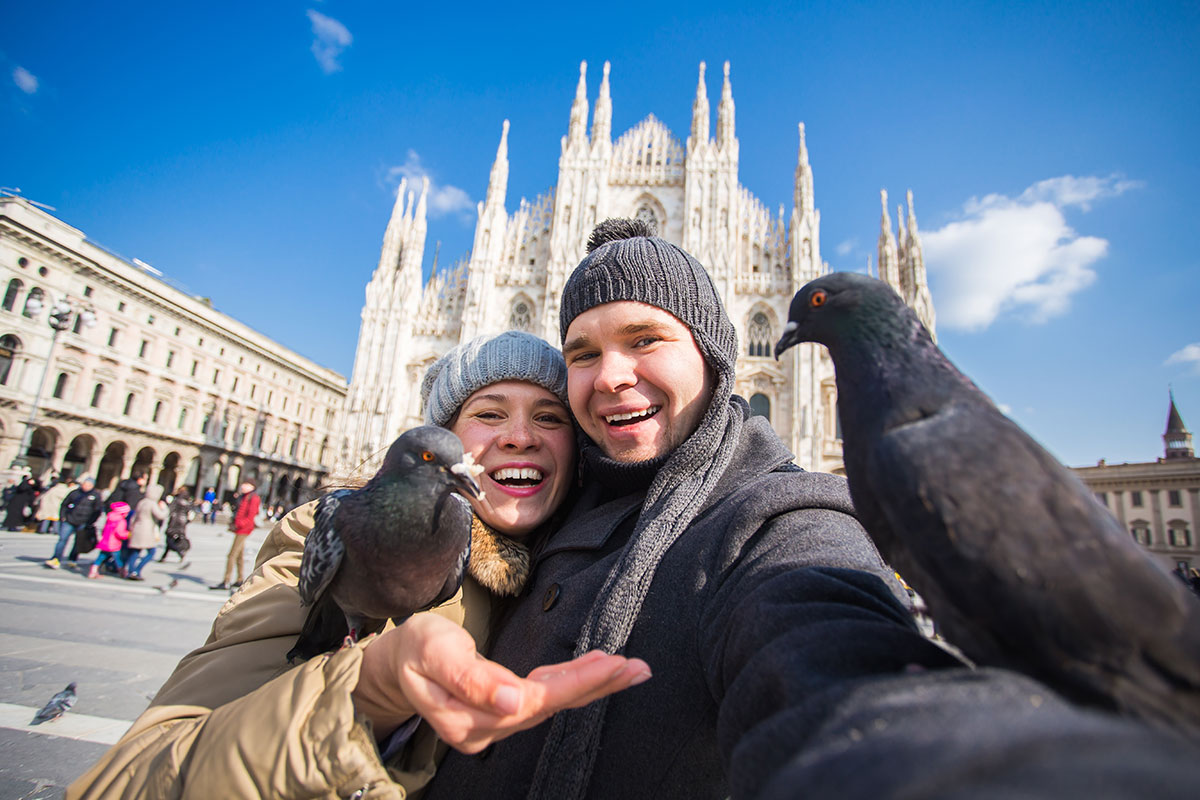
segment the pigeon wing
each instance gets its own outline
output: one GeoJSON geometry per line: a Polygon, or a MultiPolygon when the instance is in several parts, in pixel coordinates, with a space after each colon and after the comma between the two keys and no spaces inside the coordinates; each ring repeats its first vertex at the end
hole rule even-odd
{"type": "Polygon", "coordinates": [[[448,575],[442,590],[428,607],[433,608],[452,599],[460,588],[468,567],[471,549],[471,537],[469,532],[472,522],[473,513],[468,502],[458,494],[450,495],[456,502],[447,503],[438,519],[439,535],[450,536],[466,531],[465,544],[452,571],[448,575]]]}
{"type": "Polygon", "coordinates": [[[968,397],[947,405],[935,413],[885,431],[868,451],[865,467],[866,498],[867,514],[886,526],[895,538],[884,554],[925,599],[948,639],[977,661],[1031,671],[1056,688],[1076,697],[1099,694],[1111,698],[1123,676],[1146,673],[1146,680],[1163,685],[1162,671],[1173,675],[1167,681],[1200,687],[1200,645],[1195,604],[1131,539],[1077,478],[987,401],[968,397]]]}
{"type": "Polygon", "coordinates": [[[322,497],[317,506],[314,525],[306,538],[299,575],[298,587],[303,605],[309,606],[322,596],[340,567],[345,551],[344,545],[335,525],[335,517],[343,499],[354,492],[350,490],[337,490],[322,497]]]}

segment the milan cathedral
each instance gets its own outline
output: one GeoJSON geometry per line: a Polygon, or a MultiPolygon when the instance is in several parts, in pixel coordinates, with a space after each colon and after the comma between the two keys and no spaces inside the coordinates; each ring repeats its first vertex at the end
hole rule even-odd
{"type": "MultiPolygon", "coordinates": [[[[820,257],[819,220],[803,122],[800,126],[792,212],[775,216],[738,180],[739,147],[729,66],[726,62],[713,137],[704,63],[700,64],[690,132],[684,145],[652,114],[613,141],[609,64],[605,63],[589,131],[586,62],[582,66],[561,150],[557,185],[531,203],[522,199],[514,214],[506,209],[508,120],[504,122],[484,201],[479,204],[473,247],[467,258],[422,280],[428,182],[417,188],[400,185],[377,267],[367,287],[354,368],[347,398],[341,470],[371,462],[400,432],[421,422],[419,387],[427,366],[451,347],[476,336],[515,328],[535,333],[557,345],[559,300],[566,279],[585,253],[587,237],[595,224],[609,217],[638,217],[653,223],[663,237],[693,254],[710,271],[738,333],[741,348],[735,391],[748,399],[754,412],[766,416],[804,469],[842,472],[841,447],[833,366],[823,346],[805,343],[776,362],[772,355],[795,291],[829,269],[820,257]]],[[[910,192],[893,234],[884,191],[877,273],[903,296],[933,332],[934,316],[910,192]]]]}

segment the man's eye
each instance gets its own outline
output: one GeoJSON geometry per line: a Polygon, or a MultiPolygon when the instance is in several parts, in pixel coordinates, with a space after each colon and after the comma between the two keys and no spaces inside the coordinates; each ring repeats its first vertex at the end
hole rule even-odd
{"type": "Polygon", "coordinates": [[[635,342],[635,347],[645,347],[661,341],[661,337],[653,336],[647,336],[639,339],[635,342]]]}
{"type": "Polygon", "coordinates": [[[593,359],[596,354],[592,353],[576,353],[571,360],[571,364],[576,364],[593,359]]]}

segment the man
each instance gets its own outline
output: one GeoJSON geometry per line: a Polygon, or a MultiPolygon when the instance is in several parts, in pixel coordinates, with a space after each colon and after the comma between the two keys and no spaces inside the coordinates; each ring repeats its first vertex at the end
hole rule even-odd
{"type": "Polygon", "coordinates": [[[244,582],[244,551],[246,538],[254,531],[261,503],[259,496],[254,493],[255,483],[251,481],[243,481],[240,486],[236,501],[236,509],[229,529],[234,533],[234,540],[229,551],[224,578],[220,583],[208,588],[215,590],[226,590],[239,587],[244,582]],[[237,583],[230,583],[234,572],[236,564],[237,583]]]}
{"type": "Polygon", "coordinates": [[[90,476],[85,476],[79,480],[79,486],[65,497],[61,504],[59,511],[58,540],[52,558],[43,564],[50,569],[59,569],[68,539],[72,536],[76,536],[71,559],[67,561],[68,566],[74,566],[75,555],[79,550],[78,534],[86,528],[93,526],[102,512],[103,506],[99,492],[95,490],[95,480],[90,476]]]}
{"type": "Polygon", "coordinates": [[[214,487],[208,487],[204,492],[201,503],[202,519],[205,522],[210,524],[215,523],[217,509],[216,498],[216,493],[214,487]]]}
{"type": "Polygon", "coordinates": [[[38,533],[57,533],[58,524],[60,517],[60,508],[67,495],[78,486],[73,476],[64,475],[61,479],[55,482],[37,498],[35,516],[38,521],[38,533]]]}
{"type": "MultiPolygon", "coordinates": [[[[987,789],[1061,797],[1094,789],[1118,795],[1168,794],[1196,781],[1195,751],[1124,720],[1073,708],[1033,682],[1011,673],[971,669],[920,634],[901,599],[902,591],[855,519],[843,479],[800,471],[769,425],[732,392],[737,337],[708,274],[692,257],[631,221],[610,221],[596,229],[589,254],[566,282],[560,312],[570,405],[581,428],[584,489],[569,518],[537,556],[528,588],[492,633],[488,657],[519,674],[597,649],[644,659],[654,672],[649,681],[502,738],[476,755],[449,753],[424,798],[487,797],[566,800],[581,797],[688,798],[973,794],[987,789]]],[[[468,692],[482,709],[495,702],[494,687],[485,682],[468,692]]]]}

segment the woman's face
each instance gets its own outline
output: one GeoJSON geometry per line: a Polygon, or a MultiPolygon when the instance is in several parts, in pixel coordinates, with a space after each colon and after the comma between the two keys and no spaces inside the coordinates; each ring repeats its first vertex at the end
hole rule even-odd
{"type": "Polygon", "coordinates": [[[512,538],[521,539],[548,519],[564,500],[574,471],[575,449],[574,431],[567,409],[555,395],[541,387],[527,382],[511,380],[495,383],[477,390],[463,404],[450,428],[462,441],[465,449],[485,469],[478,479],[484,494],[484,500],[473,500],[472,504],[483,521],[498,531],[512,538]]]}

